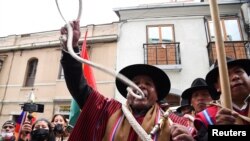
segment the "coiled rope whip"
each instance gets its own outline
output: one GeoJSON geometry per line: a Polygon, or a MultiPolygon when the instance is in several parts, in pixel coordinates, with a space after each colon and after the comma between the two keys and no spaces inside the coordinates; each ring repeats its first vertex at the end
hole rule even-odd
{"type": "MultiPolygon", "coordinates": [[[[71,25],[69,21],[68,23],[65,18],[63,16],[61,11],[59,7],[58,0],[54,0],[56,1],[57,8],[60,14],[60,15],[66,24],[67,29],[68,33],[67,38],[67,45],[68,53],[79,62],[87,64],[106,73],[111,75],[115,77],[124,83],[128,85],[127,89],[128,93],[129,94],[130,94],[136,98],[141,99],[145,97],[144,93],[142,91],[139,87],[126,77],[123,75],[112,70],[108,69],[103,66],[99,65],[88,60],[82,58],[77,55],[74,51],[72,46],[73,36],[73,30],[71,25]],[[137,91],[136,95],[131,88],[131,87],[137,91]]],[[[152,141],[151,134],[147,134],[145,131],[138,123],[135,119],[134,117],[129,110],[126,105],[122,104],[122,110],[129,123],[130,123],[132,127],[138,135],[143,141],[152,141]]],[[[78,13],[77,20],[80,20],[82,11],[82,0],[79,0],[79,8],[78,13]]],[[[151,130],[151,133],[157,133],[155,132],[159,130],[159,127],[153,132],[151,130]]],[[[59,39],[62,40],[62,38],[59,39]]]]}
{"type": "MultiPolygon", "coordinates": [[[[68,32],[67,39],[67,48],[70,55],[78,61],[82,63],[88,64],[89,65],[95,68],[105,72],[106,73],[118,78],[120,80],[129,86],[133,88],[137,91],[137,94],[133,93],[129,93],[131,94],[135,97],[141,99],[139,98],[144,98],[145,96],[139,87],[133,83],[133,82],[123,75],[112,70],[108,69],[103,66],[99,65],[88,60],[82,58],[76,54],[73,50],[72,44],[73,36],[73,30],[69,21],[68,23],[63,16],[60,9],[58,4],[58,0],[56,0],[57,7],[60,14],[63,20],[65,21],[68,32]]],[[[80,20],[81,16],[82,6],[82,0],[79,0],[79,8],[77,20],[80,20]]]]}

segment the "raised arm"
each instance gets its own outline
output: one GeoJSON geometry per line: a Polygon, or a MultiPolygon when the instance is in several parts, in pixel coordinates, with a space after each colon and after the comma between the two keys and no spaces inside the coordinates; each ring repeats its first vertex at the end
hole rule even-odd
{"type": "MultiPolygon", "coordinates": [[[[69,91],[72,96],[78,104],[81,109],[89,95],[92,92],[92,88],[91,87],[87,85],[87,82],[83,75],[82,64],[76,60],[67,52],[66,43],[67,41],[65,40],[62,44],[61,46],[63,47],[62,54],[61,63],[63,68],[66,84],[69,91]]],[[[71,25],[72,25],[73,29],[73,40],[72,44],[73,48],[76,53],[79,53],[78,41],[80,37],[80,30],[79,21],[73,21],[71,25]]],[[[67,29],[65,26],[61,28],[61,35],[67,35],[67,29]]]]}

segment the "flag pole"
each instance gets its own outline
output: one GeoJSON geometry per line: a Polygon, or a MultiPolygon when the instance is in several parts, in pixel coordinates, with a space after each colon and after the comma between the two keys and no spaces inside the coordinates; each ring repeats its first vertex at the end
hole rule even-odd
{"type": "Polygon", "coordinates": [[[218,63],[219,73],[221,88],[221,98],[220,96],[222,106],[225,108],[233,109],[232,108],[232,103],[230,87],[228,75],[228,71],[227,67],[226,62],[225,50],[224,41],[222,37],[222,33],[220,24],[220,20],[218,7],[217,0],[209,0],[210,10],[214,27],[215,33],[216,52],[217,56],[218,63]]]}

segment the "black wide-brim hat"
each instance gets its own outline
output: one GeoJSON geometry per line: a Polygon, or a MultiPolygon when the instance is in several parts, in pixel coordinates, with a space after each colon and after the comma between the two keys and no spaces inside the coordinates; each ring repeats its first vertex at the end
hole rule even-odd
{"type": "MultiPolygon", "coordinates": [[[[155,85],[158,96],[158,102],[167,96],[169,92],[171,87],[170,80],[166,73],[160,69],[154,66],[145,64],[135,64],[126,67],[122,69],[119,73],[125,76],[129,79],[132,80],[135,76],[140,75],[146,75],[152,78],[153,81],[155,85]]],[[[116,86],[121,95],[126,98],[127,96],[127,92],[126,87],[127,89],[128,85],[124,83],[117,78],[116,79],[116,86]]]]}
{"type": "MultiPolygon", "coordinates": [[[[250,60],[248,59],[238,59],[236,60],[232,58],[226,57],[227,66],[229,67],[234,66],[238,66],[243,68],[248,75],[249,77],[250,73],[250,60]]],[[[217,61],[216,61],[213,67],[208,73],[206,76],[206,80],[207,84],[213,87],[215,86],[213,85],[217,82],[219,74],[218,65],[217,61]]]]}
{"type": "Polygon", "coordinates": [[[179,113],[181,113],[182,109],[186,108],[184,107],[189,107],[190,110],[193,110],[193,107],[190,105],[182,105],[184,106],[180,106],[175,110],[179,113]]]}
{"type": "Polygon", "coordinates": [[[208,90],[210,95],[213,98],[211,99],[217,100],[219,98],[217,93],[216,93],[215,89],[207,85],[207,84],[205,80],[206,79],[200,78],[196,78],[192,83],[190,88],[189,88],[184,91],[183,92],[181,96],[184,99],[188,99],[190,102],[191,100],[192,95],[195,91],[200,90],[208,90]]]}
{"type": "Polygon", "coordinates": [[[190,101],[191,100],[182,98],[181,101],[181,102],[180,106],[175,110],[179,113],[181,113],[182,109],[186,107],[189,107],[191,111],[192,109],[193,111],[193,107],[190,105],[190,101]]]}

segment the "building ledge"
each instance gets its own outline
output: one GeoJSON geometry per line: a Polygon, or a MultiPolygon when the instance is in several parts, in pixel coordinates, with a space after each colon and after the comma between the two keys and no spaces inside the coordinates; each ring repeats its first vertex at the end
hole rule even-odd
{"type": "Polygon", "coordinates": [[[180,72],[182,69],[182,65],[178,64],[174,64],[176,65],[154,65],[157,67],[163,70],[168,71],[176,71],[180,72]]]}

